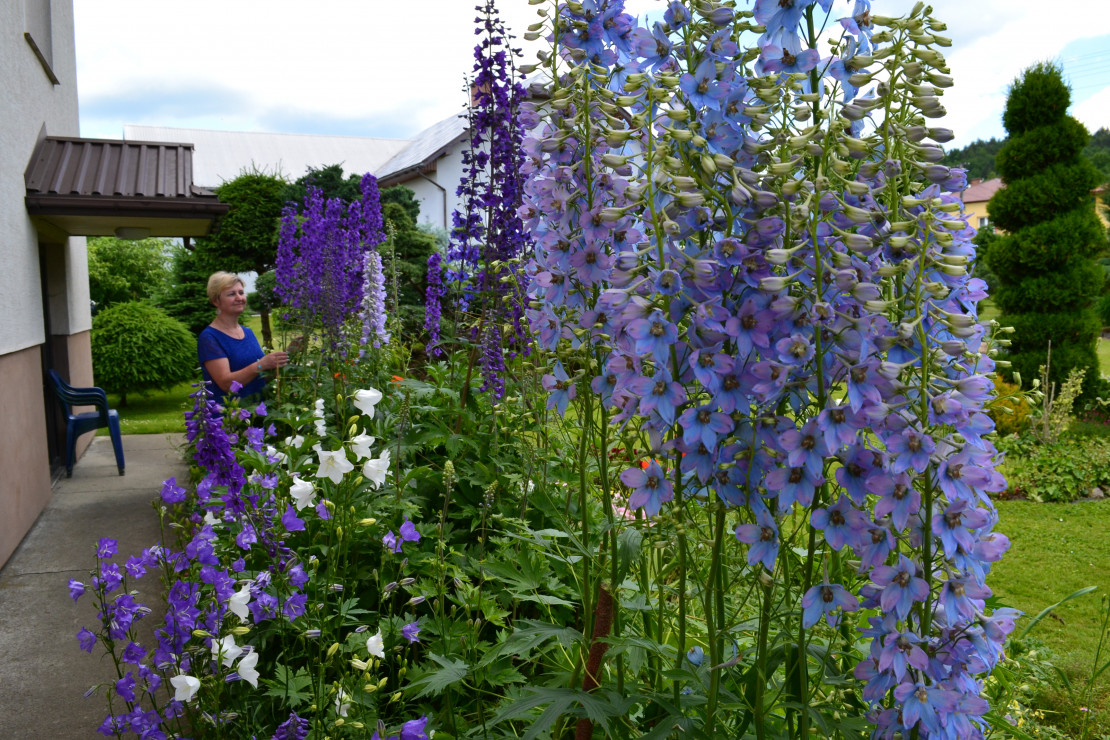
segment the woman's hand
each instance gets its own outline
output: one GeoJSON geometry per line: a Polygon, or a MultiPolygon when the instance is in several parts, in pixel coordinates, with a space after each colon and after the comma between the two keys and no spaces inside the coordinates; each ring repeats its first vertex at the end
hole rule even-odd
{"type": "Polygon", "coordinates": [[[273,370],[282,367],[288,363],[288,354],[283,351],[276,351],[265,355],[259,362],[263,370],[273,370]]]}

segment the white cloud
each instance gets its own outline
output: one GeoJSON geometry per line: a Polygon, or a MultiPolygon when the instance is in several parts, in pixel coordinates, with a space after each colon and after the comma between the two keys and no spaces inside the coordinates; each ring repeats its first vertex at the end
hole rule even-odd
{"type": "MultiPolygon", "coordinates": [[[[173,2],[142,0],[76,0],[75,11],[81,106],[100,112],[97,103],[148,91],[160,98],[181,89],[194,96],[206,87],[233,95],[238,104],[221,115],[184,115],[186,122],[146,120],[160,125],[216,125],[263,130],[278,111],[295,118],[324,113],[331,118],[355,120],[391,116],[405,122],[413,134],[465,106],[464,85],[473,67],[475,0],[426,0],[399,2],[380,0],[327,0],[315,4],[297,0],[195,0],[173,2]]],[[[540,20],[536,8],[521,0],[502,0],[502,18],[520,43],[528,25],[540,20]]],[[[659,2],[632,0],[629,12],[638,12],[659,2]]],[[[134,113],[124,122],[136,122],[134,113]]]]}
{"type": "Polygon", "coordinates": [[[1110,128],[1110,87],[1106,87],[1087,98],[1080,103],[1073,105],[1070,111],[1072,115],[1082,122],[1087,128],[1089,132],[1093,133],[1100,128],[1110,128]]]}
{"type": "MultiPolygon", "coordinates": [[[[123,123],[274,130],[274,122],[327,117],[371,137],[381,132],[357,129],[387,120],[412,135],[465,105],[464,78],[471,72],[476,0],[325,0],[315,3],[293,0],[74,0],[83,134],[117,136],[123,123]],[[161,109],[153,100],[165,101],[180,91],[199,101],[209,90],[221,109],[188,111],[188,104],[161,109]],[[130,106],[113,120],[110,109],[117,100],[128,100],[130,106]],[[153,103],[144,107],[143,94],[153,103]]],[[[953,46],[945,50],[957,85],[943,96],[949,115],[942,123],[956,132],[958,146],[981,136],[1004,135],[999,122],[1008,84],[1029,64],[1052,57],[1074,39],[1110,33],[1110,13],[1093,12],[1089,0],[1058,0],[1050,6],[1025,0],[933,0],[934,16],[948,24],[953,46]]],[[[518,38],[540,17],[524,0],[499,0],[503,18],[518,38]]],[[[909,12],[915,0],[872,0],[874,13],[895,16],[909,12]]],[[[666,8],[665,0],[628,0],[626,10],[637,15],[666,8]]],[[[1077,110],[1098,110],[1097,100],[1077,106],[1077,110]]],[[[838,0],[834,18],[850,3],[838,0]]]]}
{"type": "MultiPolygon", "coordinates": [[[[933,16],[949,25],[944,34],[952,39],[953,46],[943,49],[956,84],[945,92],[943,102],[949,113],[943,124],[955,132],[956,138],[950,146],[963,146],[978,138],[1005,137],[1001,119],[1009,86],[1029,65],[1057,57],[1068,44],[1076,40],[1110,33],[1110,13],[1093,12],[1096,4],[1086,0],[1056,0],[1050,7],[1045,4],[1010,0],[935,0],[933,16]]],[[[898,15],[908,12],[913,5],[912,0],[897,0],[888,3],[875,0],[873,7],[881,14],[898,15]]]]}

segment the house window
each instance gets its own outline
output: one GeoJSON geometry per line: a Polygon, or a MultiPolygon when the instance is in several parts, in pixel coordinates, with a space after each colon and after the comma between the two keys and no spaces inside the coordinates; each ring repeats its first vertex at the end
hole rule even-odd
{"type": "Polygon", "coordinates": [[[989,217],[978,217],[978,228],[981,229],[987,227],[989,224],[989,217]]]}
{"type": "Polygon", "coordinates": [[[52,29],[51,12],[51,0],[23,0],[25,38],[52,83],[56,85],[60,82],[53,71],[52,29]]]}

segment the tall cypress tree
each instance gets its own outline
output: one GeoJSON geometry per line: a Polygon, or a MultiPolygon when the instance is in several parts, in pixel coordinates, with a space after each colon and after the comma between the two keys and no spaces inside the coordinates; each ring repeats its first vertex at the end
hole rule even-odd
{"type": "Polygon", "coordinates": [[[1025,70],[1011,86],[1003,118],[1009,139],[996,157],[996,167],[1006,186],[997,192],[987,206],[992,223],[1006,233],[991,247],[987,261],[998,279],[994,299],[1001,312],[1000,323],[1014,327],[1009,359],[1025,381],[1038,377],[1051,341],[1051,380],[1060,384],[1074,367],[1088,368],[1084,390],[1092,393],[1099,374],[1095,346],[1101,327],[1094,308],[1103,283],[1103,271],[1093,258],[1106,246],[1106,235],[1095,213],[1091,191],[1099,181],[1098,171],[1081,155],[1089,134],[1081,123],[1067,114],[1071,92],[1064,82],[1061,69],[1053,63],[1040,63],[1025,70]]]}

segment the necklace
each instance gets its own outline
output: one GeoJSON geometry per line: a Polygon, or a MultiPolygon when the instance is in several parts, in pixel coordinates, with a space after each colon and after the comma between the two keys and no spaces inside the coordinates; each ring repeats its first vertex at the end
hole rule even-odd
{"type": "Polygon", "coordinates": [[[209,324],[216,330],[237,340],[245,338],[245,333],[241,325],[236,322],[232,327],[228,328],[219,324],[218,319],[209,324]]]}

